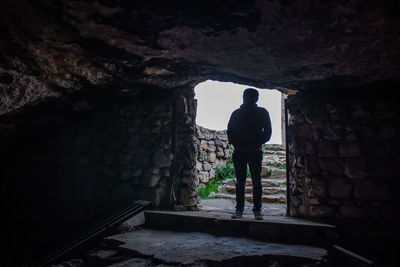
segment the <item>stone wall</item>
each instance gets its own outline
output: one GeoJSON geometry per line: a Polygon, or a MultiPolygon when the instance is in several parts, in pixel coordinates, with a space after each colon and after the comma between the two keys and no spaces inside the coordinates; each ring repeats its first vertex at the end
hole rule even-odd
{"type": "Polygon", "coordinates": [[[220,131],[212,130],[196,125],[196,140],[195,142],[198,148],[198,156],[196,162],[196,169],[200,183],[206,183],[215,176],[217,167],[225,165],[226,161],[230,156],[232,154],[233,148],[229,148],[228,141],[226,130],[220,131]]]}
{"type": "MultiPolygon", "coordinates": [[[[106,110],[94,113],[85,113],[75,114],[80,117],[70,117],[70,122],[66,121],[63,128],[51,130],[42,138],[33,140],[15,154],[14,163],[23,164],[24,168],[17,169],[14,164],[8,173],[23,183],[27,190],[23,190],[24,199],[51,201],[56,209],[63,207],[64,212],[78,213],[82,216],[98,215],[100,209],[106,211],[136,198],[150,200],[158,207],[165,198],[167,181],[171,176],[171,169],[173,157],[172,150],[172,118],[173,106],[168,102],[162,102],[141,100],[127,103],[119,103],[114,105],[106,110]]],[[[16,193],[15,198],[22,197],[16,193]]]]}
{"type": "Polygon", "coordinates": [[[194,91],[193,90],[187,90],[185,94],[180,94],[176,101],[176,106],[175,110],[176,118],[174,121],[176,130],[173,136],[175,145],[174,150],[175,159],[173,163],[174,175],[171,187],[171,198],[175,209],[182,210],[190,210],[197,209],[197,205],[200,201],[197,190],[198,189],[199,181],[195,166],[196,166],[197,150],[195,134],[196,130],[195,119],[196,117],[197,103],[194,97],[194,91]]]}
{"type": "Polygon", "coordinates": [[[288,101],[290,116],[288,135],[290,180],[289,189],[289,215],[319,219],[341,225],[339,232],[354,242],[359,239],[362,243],[369,238],[387,238],[399,232],[396,227],[397,209],[400,203],[397,191],[400,186],[397,171],[400,155],[398,148],[400,143],[400,109],[398,103],[393,99],[388,99],[386,94],[381,94],[376,90],[367,90],[359,91],[355,89],[351,92],[338,92],[334,94],[313,92],[289,96],[288,101]]]}
{"type": "MultiPolygon", "coordinates": [[[[6,209],[4,210],[11,233],[22,236],[13,236],[8,240],[43,240],[35,247],[45,249],[47,245],[56,244],[58,239],[63,240],[70,234],[75,234],[104,216],[114,212],[135,199],[148,200],[157,208],[172,208],[176,206],[182,209],[189,209],[198,204],[195,165],[197,152],[192,139],[195,131],[194,121],[196,106],[190,90],[177,90],[141,95],[134,97],[113,99],[112,104],[92,106],[88,103],[80,102],[75,111],[63,110],[60,114],[54,111],[51,115],[42,115],[49,107],[40,105],[22,117],[3,117],[0,124],[2,130],[0,134],[2,185],[2,202],[6,209]],[[21,129],[11,131],[12,127],[21,129]]],[[[10,243],[10,251],[23,251],[23,248],[16,248],[10,243]]],[[[57,101],[50,109],[57,110],[57,101]]],[[[14,245],[20,246],[23,242],[14,245]]]]}

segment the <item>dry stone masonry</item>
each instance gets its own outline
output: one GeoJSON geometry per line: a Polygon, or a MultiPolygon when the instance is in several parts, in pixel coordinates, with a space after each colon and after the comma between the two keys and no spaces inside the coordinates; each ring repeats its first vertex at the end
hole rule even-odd
{"type": "Polygon", "coordinates": [[[397,212],[400,201],[398,191],[398,164],[400,157],[400,153],[398,149],[400,142],[400,113],[398,102],[394,99],[390,101],[384,99],[387,95],[371,89],[352,93],[344,91],[334,95],[327,93],[322,94],[318,92],[289,96],[289,105],[290,117],[288,134],[290,182],[289,187],[289,215],[316,218],[344,226],[339,230],[352,242],[362,239],[371,241],[377,238],[390,238],[389,232],[395,232],[397,212]]]}
{"type": "Polygon", "coordinates": [[[292,198],[291,205],[291,213],[305,216],[359,218],[371,217],[379,219],[389,216],[393,201],[386,200],[396,196],[392,184],[396,177],[395,173],[396,161],[399,156],[399,151],[391,149],[398,142],[399,120],[397,107],[364,95],[357,98],[339,99],[335,106],[325,101],[306,106],[303,101],[300,97],[290,97],[290,111],[292,115],[290,121],[291,138],[289,143],[290,157],[290,168],[293,179],[290,186],[292,198]]]}
{"type": "MultiPolygon", "coordinates": [[[[28,177],[22,184],[18,179],[2,180],[4,188],[8,188],[7,198],[3,202],[10,207],[24,207],[25,214],[33,224],[43,224],[42,220],[51,215],[53,221],[74,225],[84,225],[86,221],[99,218],[135,199],[150,200],[155,207],[169,208],[178,205],[182,210],[197,206],[197,186],[195,171],[195,161],[197,154],[193,141],[195,130],[194,118],[196,105],[192,95],[193,90],[167,91],[150,99],[144,94],[135,98],[115,99],[114,104],[103,106],[88,102],[80,104],[85,109],[72,112],[61,111],[53,117],[42,117],[33,109],[30,117],[21,117],[19,125],[13,124],[9,131],[1,132],[1,148],[7,153],[2,156],[4,177],[28,177]],[[40,135],[44,136],[31,142],[40,135]]],[[[9,122],[16,114],[11,114],[0,121],[0,125],[11,126],[9,122]]],[[[10,215],[15,217],[22,210],[13,208],[10,215]]],[[[49,107],[39,106],[39,111],[49,107]]]]}
{"type": "MultiPolygon", "coordinates": [[[[22,235],[29,235],[28,240],[43,240],[43,243],[35,243],[36,248],[46,249],[60,239],[68,238],[69,234],[75,234],[94,222],[136,199],[151,201],[154,208],[196,209],[199,202],[197,190],[199,184],[195,166],[197,155],[197,148],[194,141],[195,128],[196,103],[193,97],[193,88],[178,88],[174,90],[166,90],[156,95],[141,91],[135,96],[127,95],[122,98],[114,95],[107,95],[108,99],[113,99],[112,103],[105,103],[101,100],[85,100],[71,106],[64,105],[57,100],[53,103],[30,107],[30,113],[13,113],[1,118],[0,146],[4,152],[1,157],[3,175],[10,178],[2,180],[2,188],[7,188],[7,193],[2,195],[4,205],[12,208],[8,209],[5,216],[18,219],[10,222],[10,227],[23,230],[17,230],[22,235]],[[22,225],[38,225],[33,233],[22,225]],[[52,115],[42,116],[42,110],[51,110],[52,115]],[[45,232],[49,238],[39,238],[45,232]],[[25,177],[22,181],[17,177],[25,177]]],[[[24,248],[16,248],[10,243],[10,251],[20,251],[24,248]]]]}
{"type": "Polygon", "coordinates": [[[226,130],[222,131],[211,130],[197,125],[196,128],[196,142],[198,146],[198,156],[196,162],[196,168],[200,182],[200,183],[204,184],[206,183],[215,176],[217,167],[225,165],[226,161],[231,155],[233,151],[233,147],[229,146],[227,137],[226,130]]]}
{"type": "Polygon", "coordinates": [[[195,132],[196,134],[196,126],[195,121],[197,106],[196,101],[194,98],[194,90],[192,87],[191,90],[186,90],[178,96],[175,111],[174,127],[173,139],[175,144],[173,149],[175,156],[173,163],[174,175],[171,183],[170,198],[170,202],[173,206],[173,208],[181,210],[188,210],[197,209],[197,205],[200,201],[197,191],[199,184],[199,180],[196,171],[196,163],[197,151],[195,132]]]}

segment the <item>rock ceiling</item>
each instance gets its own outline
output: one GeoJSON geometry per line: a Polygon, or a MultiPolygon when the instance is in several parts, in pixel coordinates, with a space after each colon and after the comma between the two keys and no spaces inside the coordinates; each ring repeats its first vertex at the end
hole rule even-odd
{"type": "Polygon", "coordinates": [[[58,0],[7,0],[0,3],[0,114],[4,114],[27,104],[51,97],[61,97],[86,88],[133,94],[140,88],[161,90],[171,88],[191,86],[208,79],[238,82],[264,88],[288,88],[298,90],[334,88],[350,88],[356,86],[378,85],[382,83],[397,84],[399,79],[400,37],[399,9],[396,1],[282,1],[240,1],[236,0],[168,1],[90,0],[86,1],[58,0]]]}

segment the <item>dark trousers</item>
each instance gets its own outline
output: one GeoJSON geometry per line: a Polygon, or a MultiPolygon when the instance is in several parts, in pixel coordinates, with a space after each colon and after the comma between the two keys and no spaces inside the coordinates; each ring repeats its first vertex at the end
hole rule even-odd
{"type": "Polygon", "coordinates": [[[261,171],[262,155],[262,151],[257,152],[234,152],[232,158],[234,166],[236,177],[236,209],[242,211],[244,210],[245,194],[245,190],[247,171],[247,164],[250,169],[250,173],[252,181],[253,189],[253,210],[261,210],[262,202],[262,196],[261,171]]]}

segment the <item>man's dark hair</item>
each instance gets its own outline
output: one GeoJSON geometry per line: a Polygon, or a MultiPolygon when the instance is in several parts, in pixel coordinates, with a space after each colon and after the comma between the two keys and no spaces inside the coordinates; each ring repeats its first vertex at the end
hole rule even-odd
{"type": "Polygon", "coordinates": [[[259,94],[257,90],[252,88],[248,88],[244,90],[243,95],[243,100],[245,104],[255,104],[258,100],[259,94]]]}

